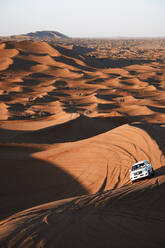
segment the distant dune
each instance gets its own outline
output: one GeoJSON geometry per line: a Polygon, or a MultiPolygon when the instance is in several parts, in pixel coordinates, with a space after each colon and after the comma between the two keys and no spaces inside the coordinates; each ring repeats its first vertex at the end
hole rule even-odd
{"type": "Polygon", "coordinates": [[[39,31],[35,32],[31,32],[26,34],[14,35],[6,37],[0,37],[0,39],[7,40],[38,40],[49,41],[53,41],[57,39],[57,40],[60,39],[69,39],[69,37],[59,32],[55,31],[39,31]]]}
{"type": "Polygon", "coordinates": [[[0,43],[0,155],[1,159],[0,174],[0,247],[20,248],[36,247],[87,247],[91,248],[112,247],[116,248],[135,247],[139,248],[154,247],[165,247],[164,227],[165,189],[165,53],[165,40],[159,40],[88,40],[75,40],[69,43],[67,37],[57,32],[46,32],[27,33],[27,35],[35,40],[28,40],[23,37],[21,41],[9,39],[0,43]],[[155,172],[155,177],[141,180],[133,184],[128,177],[132,163],[146,159],[151,162],[155,172]],[[68,41],[57,43],[51,40],[59,37],[68,41]],[[40,41],[48,38],[50,42],[40,41]]]}

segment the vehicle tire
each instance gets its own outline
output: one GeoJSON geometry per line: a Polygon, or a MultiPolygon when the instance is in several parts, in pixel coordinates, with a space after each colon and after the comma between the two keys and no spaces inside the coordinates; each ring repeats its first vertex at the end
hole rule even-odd
{"type": "Polygon", "coordinates": [[[154,170],[152,168],[152,176],[154,176],[154,170]]]}
{"type": "Polygon", "coordinates": [[[150,178],[154,176],[154,170],[152,169],[149,175],[150,178]]]}

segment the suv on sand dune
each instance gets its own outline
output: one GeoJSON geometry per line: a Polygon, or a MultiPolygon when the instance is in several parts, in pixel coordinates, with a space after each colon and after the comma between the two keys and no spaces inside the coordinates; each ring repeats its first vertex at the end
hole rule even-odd
{"type": "Polygon", "coordinates": [[[131,169],[130,170],[130,179],[133,183],[136,180],[146,177],[150,177],[154,175],[154,171],[151,164],[146,160],[144,160],[133,164],[131,169]]]}

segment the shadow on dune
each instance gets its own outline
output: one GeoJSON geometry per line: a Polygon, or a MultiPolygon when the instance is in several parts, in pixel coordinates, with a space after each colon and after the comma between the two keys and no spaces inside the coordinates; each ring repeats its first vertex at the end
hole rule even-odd
{"type": "Polygon", "coordinates": [[[7,146],[1,145],[0,150],[1,159],[0,174],[0,218],[4,218],[19,211],[38,205],[49,202],[57,200],[71,197],[88,193],[78,181],[77,181],[70,175],[57,166],[43,160],[37,159],[32,157],[33,153],[40,150],[32,148],[20,146],[7,146]]]}
{"type": "Polygon", "coordinates": [[[41,81],[34,79],[36,80],[32,79],[28,78],[29,79],[24,79],[23,82],[18,82],[17,85],[24,86],[29,86],[29,87],[38,85],[42,82],[41,81]]]}
{"type": "Polygon", "coordinates": [[[136,124],[132,124],[132,125],[142,129],[148,133],[148,135],[154,139],[158,145],[161,151],[165,154],[165,127],[164,123],[162,124],[158,124],[142,123],[138,123],[136,124]]]}
{"type": "Polygon", "coordinates": [[[66,64],[71,65],[79,69],[86,71],[94,72],[94,69],[90,68],[86,66],[82,66],[82,65],[76,63],[73,59],[64,57],[65,56],[61,56],[59,57],[54,57],[54,60],[58,62],[61,62],[66,64]]]}
{"type": "Polygon", "coordinates": [[[14,57],[16,58],[13,58],[13,64],[12,64],[9,66],[8,71],[17,70],[21,71],[22,70],[29,70],[30,68],[31,67],[37,65],[38,63],[33,61],[29,61],[18,57],[14,57]]]}
{"type": "MultiPolygon", "coordinates": [[[[122,95],[118,94],[105,94],[107,93],[104,94],[99,94],[99,93],[95,95],[96,98],[97,96],[97,98],[109,101],[113,101],[112,100],[120,97],[124,97],[122,95]]],[[[101,93],[101,91],[99,92],[101,93]]]]}
{"type": "Polygon", "coordinates": [[[161,81],[154,77],[151,77],[143,81],[150,83],[149,84],[154,86],[157,90],[162,90],[161,83],[161,81]]]}
{"type": "Polygon", "coordinates": [[[147,106],[148,108],[155,112],[161,113],[165,113],[165,108],[163,107],[157,107],[151,106],[147,106]]]}
{"type": "Polygon", "coordinates": [[[132,60],[133,59],[122,58],[115,60],[107,58],[98,58],[91,56],[86,56],[84,60],[84,61],[87,65],[92,66],[98,68],[103,68],[101,69],[108,68],[121,68],[127,66],[138,64],[138,65],[147,64],[154,62],[158,62],[159,63],[163,61],[159,60],[136,59],[132,60]]]}
{"type": "Polygon", "coordinates": [[[11,95],[10,97],[7,93],[7,95],[0,95],[0,101],[5,102],[11,101],[12,100],[11,95]]]}
{"type": "Polygon", "coordinates": [[[46,73],[38,72],[34,73],[33,73],[29,76],[32,78],[42,79],[40,78],[44,79],[48,79],[51,78],[49,79],[55,78],[53,76],[46,73]]]}
{"type": "Polygon", "coordinates": [[[72,120],[65,123],[54,126],[49,127],[34,131],[26,131],[22,132],[16,131],[14,135],[14,131],[9,131],[9,135],[10,139],[7,139],[3,133],[7,133],[7,130],[5,130],[1,129],[0,131],[1,137],[0,135],[1,141],[2,142],[8,142],[25,143],[46,144],[61,143],[68,142],[72,142],[93,137],[102,133],[104,133],[113,129],[114,128],[126,123],[128,123],[128,119],[124,117],[120,116],[105,118],[91,118],[81,115],[76,119],[72,120]]]}
{"type": "Polygon", "coordinates": [[[88,48],[80,46],[77,46],[74,44],[72,49],[71,50],[67,48],[60,46],[59,47],[56,43],[55,46],[52,42],[51,45],[51,46],[57,50],[58,51],[65,56],[69,56],[71,57],[78,58],[79,60],[80,56],[79,56],[80,54],[83,55],[90,52],[96,50],[93,48],[88,48]]]}
{"type": "Polygon", "coordinates": [[[163,166],[162,166],[159,168],[155,170],[154,170],[156,178],[157,176],[161,176],[165,175],[165,165],[163,166]]]}

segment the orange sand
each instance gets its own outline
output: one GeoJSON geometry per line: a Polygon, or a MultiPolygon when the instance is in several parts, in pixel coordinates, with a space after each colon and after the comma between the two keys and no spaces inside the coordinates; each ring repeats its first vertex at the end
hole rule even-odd
{"type": "MultiPolygon", "coordinates": [[[[20,248],[37,247],[118,247],[165,247],[164,231],[165,207],[165,159],[164,155],[165,137],[165,78],[165,65],[163,60],[158,62],[152,59],[152,50],[146,49],[146,62],[139,63],[132,58],[132,65],[120,63],[120,67],[112,68],[110,60],[108,67],[102,68],[94,57],[91,63],[86,55],[74,54],[74,45],[61,45],[57,46],[38,41],[11,41],[0,44],[0,153],[1,160],[0,171],[0,247],[20,248]],[[133,163],[144,159],[150,160],[155,171],[155,176],[149,179],[145,179],[132,184],[129,179],[129,170],[133,163]]],[[[159,49],[155,52],[155,56],[159,57],[160,53],[159,49]]],[[[132,56],[129,51],[124,58],[132,56]]]]}

